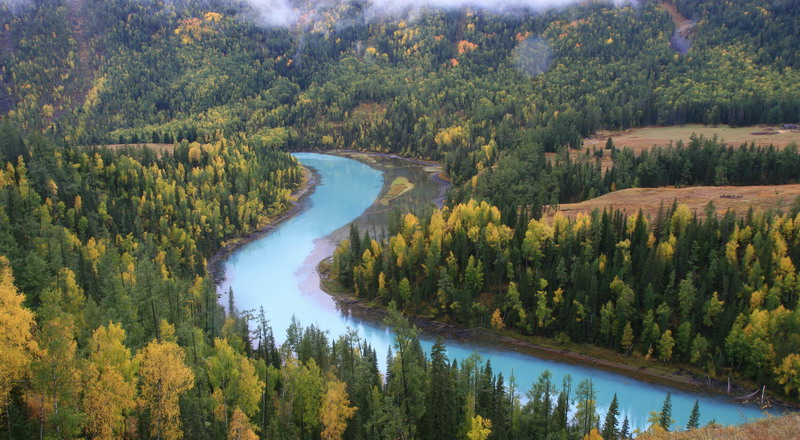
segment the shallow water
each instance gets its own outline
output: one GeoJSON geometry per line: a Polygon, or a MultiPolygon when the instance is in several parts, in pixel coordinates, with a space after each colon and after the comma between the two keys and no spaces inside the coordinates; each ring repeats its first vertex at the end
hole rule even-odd
{"type": "MultiPolygon", "coordinates": [[[[375,202],[384,184],[383,173],[361,162],[336,156],[299,152],[296,157],[319,173],[320,183],[306,202],[309,206],[295,217],[279,225],[275,230],[237,250],[225,262],[226,279],[219,292],[227,292],[229,287],[233,289],[236,307],[240,310],[257,310],[263,306],[279,344],[283,341],[294,314],[304,326],[312,324],[329,331],[331,337],[337,337],[350,328],[355,329],[373,345],[382,360],[393,341],[390,332],[382,327],[350,316],[339,310],[332,298],[319,288],[319,278],[315,271],[317,263],[332,253],[334,245],[328,237],[358,217],[375,202]]],[[[604,411],[616,391],[619,397],[621,418],[628,414],[633,427],[646,427],[649,412],[660,410],[667,392],[672,392],[673,417],[679,427],[685,426],[695,399],[700,399],[701,424],[713,420],[721,424],[736,424],[764,415],[757,408],[734,403],[720,397],[689,393],[640,381],[621,375],[587,367],[538,358],[501,347],[469,344],[446,339],[449,359],[463,359],[475,352],[489,360],[495,373],[502,372],[507,381],[513,373],[520,394],[524,395],[545,368],[552,372],[554,383],[560,384],[562,376],[569,374],[573,379],[573,391],[581,380],[590,376],[597,391],[599,408],[604,411]]],[[[423,335],[423,347],[429,351],[434,339],[429,335],[423,335]]]]}

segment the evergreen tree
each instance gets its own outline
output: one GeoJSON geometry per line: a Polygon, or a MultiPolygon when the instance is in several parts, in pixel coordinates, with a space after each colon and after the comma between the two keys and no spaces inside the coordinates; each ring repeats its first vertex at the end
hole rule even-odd
{"type": "Polygon", "coordinates": [[[454,388],[449,363],[441,337],[439,337],[431,350],[430,368],[428,373],[429,379],[429,385],[426,397],[426,411],[423,417],[422,429],[424,430],[423,436],[428,438],[443,439],[454,439],[457,432],[453,427],[457,425],[457,418],[454,403],[454,388]]]}
{"type": "Polygon", "coordinates": [[[630,438],[630,424],[627,415],[626,415],[623,422],[622,426],[619,432],[619,438],[623,440],[626,440],[630,438]]]}
{"type": "Polygon", "coordinates": [[[699,399],[696,399],[688,422],[686,428],[688,430],[694,430],[699,428],[699,420],[700,416],[699,405],[699,399]]]}
{"type": "Polygon", "coordinates": [[[672,393],[668,392],[661,411],[659,419],[659,424],[664,430],[669,431],[672,423],[672,411],[671,394],[672,393]]]}
{"type": "Polygon", "coordinates": [[[604,424],[603,429],[601,434],[603,438],[607,440],[611,440],[617,438],[617,426],[618,422],[617,418],[619,414],[618,402],[616,393],[615,393],[606,415],[604,424]]]}

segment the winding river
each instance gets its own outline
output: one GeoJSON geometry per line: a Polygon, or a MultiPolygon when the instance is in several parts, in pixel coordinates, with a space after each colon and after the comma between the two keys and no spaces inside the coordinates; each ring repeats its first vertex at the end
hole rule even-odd
{"type": "MultiPolygon", "coordinates": [[[[358,217],[375,202],[384,184],[382,172],[363,163],[343,157],[309,153],[297,153],[296,158],[317,171],[320,181],[312,195],[303,202],[307,205],[298,215],[281,224],[270,233],[236,250],[224,263],[226,280],[220,287],[220,293],[233,289],[236,307],[241,310],[257,310],[263,306],[279,344],[283,341],[294,314],[304,326],[314,324],[329,331],[332,338],[342,334],[349,328],[355,329],[374,346],[381,360],[392,343],[392,334],[382,327],[341,312],[332,298],[320,289],[318,276],[315,271],[318,262],[331,254],[335,246],[329,236],[358,217]]],[[[494,373],[502,372],[506,379],[513,374],[523,396],[546,368],[553,373],[554,383],[559,384],[564,375],[572,375],[574,385],[587,377],[591,377],[598,394],[598,407],[603,413],[615,392],[619,395],[621,413],[628,416],[633,427],[646,428],[649,412],[660,410],[667,392],[672,392],[673,416],[678,426],[685,426],[696,398],[700,400],[701,424],[713,420],[721,424],[737,424],[765,415],[755,407],[737,404],[717,396],[690,393],[644,382],[621,375],[587,367],[538,358],[501,347],[469,344],[453,340],[446,340],[449,359],[462,359],[476,352],[485,360],[490,360],[494,373]]],[[[424,349],[429,350],[435,339],[430,335],[422,335],[424,349]]]]}

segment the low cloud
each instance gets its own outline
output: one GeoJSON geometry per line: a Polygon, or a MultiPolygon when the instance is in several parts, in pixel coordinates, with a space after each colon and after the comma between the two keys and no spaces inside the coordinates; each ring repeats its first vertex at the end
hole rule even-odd
{"type": "MultiPolygon", "coordinates": [[[[420,11],[426,9],[441,9],[448,10],[459,9],[467,7],[501,13],[524,9],[535,11],[541,11],[546,9],[567,6],[579,3],[582,0],[370,0],[365,3],[364,15],[367,19],[393,17],[415,16],[420,11]]],[[[294,1],[290,0],[245,0],[258,12],[260,21],[265,25],[286,27],[295,25],[302,18],[312,16],[322,10],[334,8],[348,4],[353,5],[362,3],[361,1],[331,0],[294,1]]],[[[628,3],[628,0],[613,0],[614,4],[628,3]]]]}

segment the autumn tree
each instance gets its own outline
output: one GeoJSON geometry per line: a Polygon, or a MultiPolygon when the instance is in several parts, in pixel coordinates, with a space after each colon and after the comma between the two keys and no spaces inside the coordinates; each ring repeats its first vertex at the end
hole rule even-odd
{"type": "Polygon", "coordinates": [[[322,440],[341,440],[347,426],[347,422],[356,412],[358,408],[350,406],[350,401],[347,394],[346,388],[346,384],[332,376],[327,379],[326,391],[322,398],[320,413],[320,417],[324,428],[321,435],[322,440]]]}
{"type": "Polygon", "coordinates": [[[237,407],[233,412],[230,422],[227,439],[230,440],[258,440],[259,438],[252,426],[248,417],[237,407]]]}
{"type": "MultiPolygon", "coordinates": [[[[31,363],[33,355],[37,349],[37,345],[33,337],[32,328],[34,324],[33,313],[23,306],[25,296],[18,292],[14,284],[12,272],[8,259],[0,255],[0,406],[3,410],[7,408],[10,392],[17,382],[28,374],[28,368],[31,363]]],[[[5,411],[7,419],[9,414],[5,411]]]]}
{"type": "Polygon", "coordinates": [[[150,434],[155,437],[162,438],[166,440],[176,440],[183,437],[180,419],[180,409],[178,402],[180,395],[193,388],[194,384],[194,372],[184,364],[184,350],[174,342],[153,340],[136,355],[135,359],[139,366],[141,407],[149,413],[150,427],[150,434]]]}
{"type": "Polygon", "coordinates": [[[212,396],[216,406],[216,413],[227,428],[229,419],[237,409],[249,417],[255,414],[265,385],[258,377],[253,361],[235,351],[228,343],[226,339],[216,338],[214,342],[214,353],[207,361],[207,371],[213,391],[212,396]]]}
{"type": "Polygon", "coordinates": [[[126,416],[136,407],[136,366],[131,357],[131,352],[124,344],[125,332],[119,324],[109,323],[109,325],[98,328],[93,334],[90,349],[90,360],[85,375],[85,395],[83,399],[83,408],[87,418],[86,430],[96,438],[105,440],[122,437],[125,433],[126,416]]]}
{"type": "Polygon", "coordinates": [[[778,383],[784,386],[784,390],[788,396],[792,391],[800,392],[800,356],[796,353],[791,353],[783,360],[780,366],[776,368],[775,372],[778,379],[778,383]]]}

